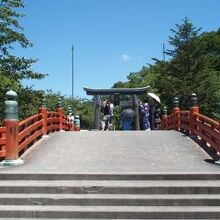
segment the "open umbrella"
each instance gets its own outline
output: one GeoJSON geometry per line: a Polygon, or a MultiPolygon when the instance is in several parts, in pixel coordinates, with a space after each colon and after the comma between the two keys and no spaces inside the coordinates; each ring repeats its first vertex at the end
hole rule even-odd
{"type": "Polygon", "coordinates": [[[150,97],[154,99],[159,103],[161,103],[160,99],[156,94],[152,93],[147,93],[150,97]]]}

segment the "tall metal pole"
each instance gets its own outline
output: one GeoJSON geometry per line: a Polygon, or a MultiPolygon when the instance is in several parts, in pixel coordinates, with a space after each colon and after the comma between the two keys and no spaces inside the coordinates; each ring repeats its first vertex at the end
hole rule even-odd
{"type": "Polygon", "coordinates": [[[74,99],[74,47],[72,44],[72,99],[74,99]]]}
{"type": "Polygon", "coordinates": [[[163,55],[163,61],[165,61],[165,45],[166,44],[162,43],[163,47],[163,53],[162,51],[163,55]]]}

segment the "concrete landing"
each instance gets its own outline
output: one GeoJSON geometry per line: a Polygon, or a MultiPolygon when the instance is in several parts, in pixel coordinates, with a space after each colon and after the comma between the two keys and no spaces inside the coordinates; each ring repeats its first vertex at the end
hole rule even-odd
{"type": "Polygon", "coordinates": [[[58,132],[50,135],[42,141],[40,145],[36,146],[32,153],[25,157],[25,165],[18,167],[0,169],[0,173],[8,172],[53,173],[162,173],[212,173],[220,173],[220,166],[208,163],[203,160],[207,159],[211,159],[207,153],[203,151],[200,147],[189,138],[183,134],[175,131],[152,131],[148,132],[142,131],[108,131],[106,132],[96,131],[86,132],[58,132]]]}

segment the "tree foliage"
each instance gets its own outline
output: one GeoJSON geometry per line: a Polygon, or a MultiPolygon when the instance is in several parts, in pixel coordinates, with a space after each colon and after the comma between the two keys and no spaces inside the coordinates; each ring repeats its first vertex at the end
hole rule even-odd
{"type": "Polygon", "coordinates": [[[20,106],[22,106],[23,111],[20,116],[22,118],[30,114],[32,114],[32,110],[28,111],[25,107],[28,103],[30,106],[34,106],[36,101],[36,94],[39,94],[31,88],[26,88],[22,86],[21,79],[40,79],[44,78],[46,74],[34,72],[31,68],[32,64],[36,62],[36,60],[31,58],[20,57],[15,55],[15,50],[18,46],[25,49],[32,46],[31,42],[27,39],[23,32],[23,29],[19,22],[22,17],[24,17],[24,14],[20,12],[24,6],[22,0],[0,0],[0,120],[4,119],[3,118],[4,106],[5,94],[7,90],[12,89],[18,93],[19,97],[20,106]]]}
{"type": "Polygon", "coordinates": [[[16,56],[12,53],[14,48],[18,45],[23,48],[27,48],[32,46],[31,42],[27,39],[23,32],[22,33],[23,29],[18,21],[22,17],[24,17],[24,14],[19,12],[19,9],[24,7],[22,0],[1,0],[0,3],[0,68],[1,74],[13,80],[21,80],[26,78],[29,79],[40,79],[46,76],[44,74],[38,73],[31,71],[31,66],[36,60],[34,59],[16,56]]]}
{"type": "Polygon", "coordinates": [[[201,28],[196,28],[188,18],[184,18],[182,24],[176,24],[174,29],[171,29],[171,35],[168,40],[171,49],[167,50],[166,54],[171,58],[167,61],[162,61],[154,58],[155,63],[142,68],[143,69],[135,73],[130,73],[128,76],[128,81],[124,83],[122,82],[113,84],[113,87],[138,87],[150,85],[152,91],[160,95],[163,105],[172,106],[172,101],[174,97],[178,97],[180,100],[180,107],[183,109],[189,109],[189,97],[194,91],[197,95],[200,108],[203,113],[211,117],[215,117],[219,115],[220,91],[220,29],[216,31],[201,33],[201,28]]]}
{"type": "MultiPolygon", "coordinates": [[[[77,98],[73,99],[69,97],[63,96],[62,97],[62,104],[65,114],[67,115],[70,107],[72,112],[75,116],[78,115],[80,116],[81,126],[82,129],[90,129],[93,127],[94,109],[95,109],[92,101],[85,99],[77,98]]],[[[45,94],[44,91],[41,97],[43,97],[44,96],[46,100],[46,104],[48,111],[55,111],[55,110],[57,107],[58,98],[61,97],[60,93],[55,93],[51,91],[47,91],[45,94]]]]}

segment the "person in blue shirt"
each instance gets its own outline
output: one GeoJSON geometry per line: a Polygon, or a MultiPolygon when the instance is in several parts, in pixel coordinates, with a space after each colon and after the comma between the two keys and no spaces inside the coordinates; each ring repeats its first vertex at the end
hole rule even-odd
{"type": "Polygon", "coordinates": [[[124,110],[123,110],[121,114],[121,115],[123,130],[131,130],[131,126],[134,120],[135,115],[135,111],[133,109],[129,108],[124,110]]]}

